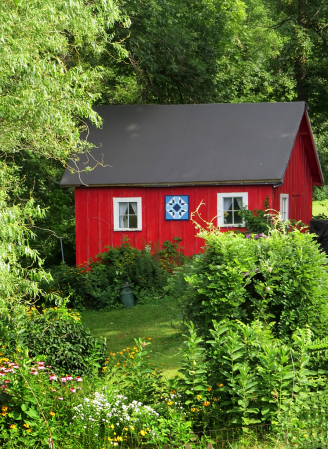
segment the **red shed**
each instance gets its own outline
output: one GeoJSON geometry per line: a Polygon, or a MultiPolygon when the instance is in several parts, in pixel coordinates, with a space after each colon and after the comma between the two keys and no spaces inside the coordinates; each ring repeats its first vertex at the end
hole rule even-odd
{"type": "Polygon", "coordinates": [[[120,245],[126,235],[134,247],[141,248],[145,243],[172,240],[176,236],[182,238],[185,254],[190,255],[199,252],[203,242],[195,236],[195,228],[190,218],[190,213],[195,210],[202,200],[206,204],[201,208],[202,217],[209,221],[213,219],[223,231],[242,225],[242,218],[238,212],[245,204],[249,209],[262,208],[267,195],[272,208],[281,212],[283,219],[296,219],[308,224],[312,215],[312,186],[323,184],[323,178],[305,102],[289,103],[227,104],[191,105],[100,106],[95,108],[103,120],[103,127],[99,129],[89,123],[86,138],[93,144],[92,157],[77,163],[78,169],[82,170],[93,162],[102,162],[91,171],[77,173],[66,170],[61,182],[62,187],[75,186],[77,265],[101,252],[108,246],[120,245]]]}

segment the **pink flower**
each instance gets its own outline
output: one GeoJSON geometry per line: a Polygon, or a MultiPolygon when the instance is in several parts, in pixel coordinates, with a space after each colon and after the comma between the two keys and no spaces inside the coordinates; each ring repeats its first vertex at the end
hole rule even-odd
{"type": "Polygon", "coordinates": [[[83,381],[81,377],[77,376],[75,379],[75,381],[80,382],[82,382],[83,381]]]}
{"type": "Polygon", "coordinates": [[[1,386],[2,389],[6,389],[7,387],[8,386],[4,384],[2,385],[1,386]]]}
{"type": "Polygon", "coordinates": [[[1,373],[0,371],[0,376],[5,376],[5,373],[1,373]]]}
{"type": "Polygon", "coordinates": [[[45,367],[41,365],[40,367],[40,365],[36,367],[38,368],[36,369],[40,370],[44,370],[45,368],[45,367]]]}
{"type": "Polygon", "coordinates": [[[52,368],[52,366],[48,365],[49,366],[45,366],[48,368],[52,368]]]}
{"type": "Polygon", "coordinates": [[[72,376],[68,376],[66,377],[67,381],[69,381],[73,380],[73,377],[72,376]]]}
{"type": "Polygon", "coordinates": [[[10,383],[10,380],[4,380],[4,383],[10,383]]]}
{"type": "Polygon", "coordinates": [[[58,397],[58,400],[63,400],[63,397],[58,397]]]}
{"type": "Polygon", "coordinates": [[[77,387],[76,390],[81,390],[82,388],[81,387],[77,387]]]}
{"type": "Polygon", "coordinates": [[[57,376],[55,375],[50,375],[49,379],[50,381],[54,381],[57,380],[57,376]]]}
{"type": "Polygon", "coordinates": [[[50,391],[55,392],[56,392],[56,389],[53,389],[50,391]]]}
{"type": "Polygon", "coordinates": [[[38,365],[41,366],[45,365],[45,362],[40,361],[39,363],[38,361],[38,365]]]}
{"type": "Polygon", "coordinates": [[[74,388],[70,388],[70,390],[72,393],[76,393],[76,389],[74,388]]]}
{"type": "Polygon", "coordinates": [[[32,371],[28,373],[35,375],[38,375],[38,372],[36,371],[32,371]]]}
{"type": "Polygon", "coordinates": [[[67,377],[63,377],[60,379],[62,383],[65,383],[67,381],[67,377]]]}

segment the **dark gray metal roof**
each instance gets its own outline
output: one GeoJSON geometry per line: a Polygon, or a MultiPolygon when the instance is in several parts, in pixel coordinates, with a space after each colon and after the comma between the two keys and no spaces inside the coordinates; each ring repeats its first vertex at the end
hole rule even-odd
{"type": "MultiPolygon", "coordinates": [[[[93,186],[106,185],[166,185],[240,183],[278,183],[282,181],[299,127],[306,108],[305,102],[287,103],[214,104],[196,105],[151,105],[101,106],[94,108],[103,119],[103,129],[90,126],[88,140],[97,146],[92,152],[95,159],[111,166],[98,166],[92,171],[78,175],[66,169],[61,182],[61,186],[76,186],[84,184],[93,186]]],[[[84,168],[84,156],[81,156],[79,170],[84,168]]]]}

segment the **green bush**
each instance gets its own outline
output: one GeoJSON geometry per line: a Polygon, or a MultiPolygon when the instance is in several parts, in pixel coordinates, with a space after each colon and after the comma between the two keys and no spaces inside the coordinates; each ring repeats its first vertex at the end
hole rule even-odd
{"type": "Polygon", "coordinates": [[[53,372],[64,374],[79,375],[93,374],[102,368],[106,357],[106,342],[102,339],[95,339],[82,324],[78,313],[72,312],[64,308],[50,308],[42,310],[32,307],[27,312],[24,317],[10,317],[0,316],[0,342],[7,348],[7,354],[14,355],[18,348],[26,348],[30,357],[41,357],[46,364],[52,366],[53,372]]]}
{"type": "Polygon", "coordinates": [[[70,307],[77,309],[104,309],[109,310],[123,307],[120,302],[120,288],[127,282],[131,284],[137,303],[142,304],[154,301],[166,295],[165,288],[170,272],[185,260],[178,245],[180,240],[176,238],[175,243],[163,242],[163,249],[158,248],[153,252],[148,244],[143,250],[132,248],[129,241],[125,240],[120,247],[108,247],[105,252],[98,255],[94,261],[92,260],[76,268],[63,264],[52,269],[53,282],[44,288],[51,292],[56,292],[64,297],[70,296],[70,307]]]}
{"type": "Polygon", "coordinates": [[[271,327],[257,321],[246,325],[238,321],[226,320],[219,323],[214,322],[214,327],[211,331],[211,339],[207,342],[210,346],[205,350],[204,340],[198,336],[194,326],[190,325],[188,338],[185,343],[183,367],[181,371],[182,376],[177,379],[176,386],[182,397],[182,402],[186,404],[185,411],[188,417],[193,420],[196,426],[215,428],[269,423],[282,426],[289,419],[296,417],[303,410],[308,410],[319,405],[327,408],[328,398],[327,382],[328,364],[328,339],[314,340],[312,331],[307,327],[296,331],[288,345],[273,336],[271,327]]]}
{"type": "Polygon", "coordinates": [[[205,251],[194,258],[192,272],[186,279],[189,287],[184,296],[184,309],[189,320],[193,322],[206,339],[209,335],[209,329],[213,327],[212,320],[237,319],[245,323],[258,319],[267,324],[273,323],[273,332],[276,337],[287,340],[298,327],[310,326],[318,337],[325,336],[328,319],[327,306],[328,290],[327,258],[319,249],[311,234],[280,225],[270,230],[268,236],[261,235],[244,235],[231,232],[224,233],[219,231],[203,232],[202,236],[206,243],[205,251]]]}

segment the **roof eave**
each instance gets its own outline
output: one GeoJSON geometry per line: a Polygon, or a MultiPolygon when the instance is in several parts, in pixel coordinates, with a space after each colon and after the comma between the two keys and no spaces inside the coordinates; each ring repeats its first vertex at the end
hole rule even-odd
{"type": "Polygon", "coordinates": [[[161,183],[130,183],[112,184],[108,183],[104,184],[72,184],[60,184],[60,187],[64,188],[71,187],[159,187],[192,186],[229,185],[276,185],[282,183],[283,179],[264,179],[259,180],[240,180],[218,181],[210,181],[202,182],[204,181],[190,182],[183,182],[169,183],[165,182],[161,183]]]}

